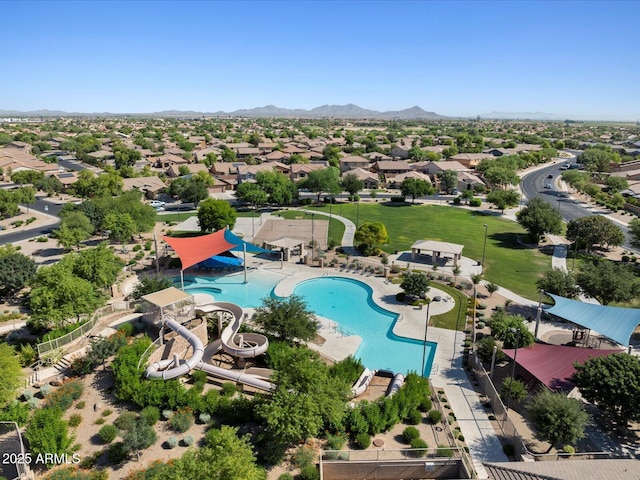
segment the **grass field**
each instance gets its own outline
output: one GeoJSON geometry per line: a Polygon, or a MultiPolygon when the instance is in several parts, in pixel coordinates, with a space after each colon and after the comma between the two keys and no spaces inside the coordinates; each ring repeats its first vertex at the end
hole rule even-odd
{"type": "MultiPolygon", "coordinates": [[[[446,206],[431,205],[399,206],[388,206],[380,203],[364,204],[359,205],[358,220],[359,224],[369,221],[380,221],[386,226],[390,239],[389,243],[381,247],[389,253],[406,250],[418,239],[427,239],[450,242],[464,245],[463,256],[481,261],[483,254],[484,237],[485,231],[483,225],[487,223],[487,239],[485,259],[485,278],[518,294],[531,299],[537,299],[537,290],[535,283],[543,272],[551,268],[551,260],[550,253],[543,253],[540,249],[527,247],[518,243],[518,236],[524,236],[526,232],[515,222],[477,211],[446,206]]],[[[356,222],[356,205],[343,203],[340,207],[334,206],[334,211],[356,222]]]]}
{"type": "Polygon", "coordinates": [[[443,291],[451,295],[455,301],[455,305],[453,309],[443,314],[431,316],[431,324],[436,327],[453,330],[459,330],[461,331],[465,329],[467,307],[469,303],[469,298],[459,290],[450,286],[434,282],[430,282],[432,287],[443,291]]]}

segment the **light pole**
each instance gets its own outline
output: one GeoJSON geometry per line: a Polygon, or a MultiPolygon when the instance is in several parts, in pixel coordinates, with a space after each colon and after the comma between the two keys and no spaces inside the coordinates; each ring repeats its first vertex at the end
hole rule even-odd
{"type": "Polygon", "coordinates": [[[483,224],[485,230],[484,239],[483,250],[481,267],[481,272],[482,276],[484,274],[485,262],[486,246],[487,240],[488,226],[487,224],[483,224]]]}
{"type": "Polygon", "coordinates": [[[427,302],[427,307],[425,327],[424,334],[423,351],[422,360],[422,377],[425,378],[425,370],[427,338],[428,326],[430,318],[429,314],[430,310],[430,303],[433,301],[439,301],[439,297],[434,297],[434,299],[429,299],[428,296],[426,300],[427,302]]]}
{"type": "Polygon", "coordinates": [[[311,254],[312,252],[311,260],[313,263],[314,257],[315,246],[314,235],[314,221],[315,213],[311,213],[312,221],[312,228],[311,237],[312,235],[311,244],[311,254]]]}
{"type": "Polygon", "coordinates": [[[356,201],[356,229],[358,228],[359,222],[359,201],[356,201]]]}
{"type": "Polygon", "coordinates": [[[516,339],[511,376],[511,382],[509,390],[509,394],[507,398],[507,402],[505,414],[505,422],[507,418],[512,396],[513,396],[513,383],[515,379],[515,372],[517,361],[517,355],[521,333],[519,329],[518,329],[512,327],[508,329],[512,333],[516,334],[516,339]]]}

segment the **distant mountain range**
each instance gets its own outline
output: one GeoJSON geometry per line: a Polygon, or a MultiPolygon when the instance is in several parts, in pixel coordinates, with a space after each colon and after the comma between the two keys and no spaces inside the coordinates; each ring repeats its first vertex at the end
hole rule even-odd
{"type": "Polygon", "coordinates": [[[55,110],[19,111],[13,110],[0,110],[0,117],[44,117],[79,116],[108,117],[136,116],[143,117],[185,117],[192,118],[205,116],[209,117],[214,116],[249,117],[325,118],[329,117],[336,118],[408,119],[444,119],[449,117],[426,111],[417,106],[397,111],[386,111],[382,112],[363,108],[353,104],[346,105],[323,105],[310,110],[281,108],[271,105],[249,109],[243,109],[230,112],[204,112],[171,110],[149,113],[112,113],[108,112],[94,113],[67,112],[55,110]]]}

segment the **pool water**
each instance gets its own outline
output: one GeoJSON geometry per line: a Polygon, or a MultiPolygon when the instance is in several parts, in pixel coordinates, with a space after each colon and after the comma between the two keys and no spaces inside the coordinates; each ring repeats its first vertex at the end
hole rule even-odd
{"type": "MultiPolygon", "coordinates": [[[[252,270],[247,273],[247,279],[248,283],[244,283],[244,273],[242,272],[221,277],[184,276],[185,291],[190,294],[202,293],[212,295],[215,301],[221,301],[230,302],[246,308],[256,308],[262,304],[262,299],[270,297],[273,289],[284,277],[281,275],[259,270],[252,270]]],[[[174,285],[180,287],[180,277],[173,277],[174,285]]]]}
{"type": "MultiPolygon", "coordinates": [[[[375,304],[372,298],[372,289],[366,284],[356,280],[337,277],[321,277],[300,283],[294,288],[294,293],[304,298],[310,310],[319,315],[337,322],[346,335],[357,335],[362,338],[362,342],[355,355],[369,369],[386,369],[396,373],[421,372],[424,345],[422,341],[404,338],[393,334],[392,329],[398,315],[382,308],[375,304]]],[[[425,375],[429,377],[437,344],[428,341],[426,348],[425,375]]]]}

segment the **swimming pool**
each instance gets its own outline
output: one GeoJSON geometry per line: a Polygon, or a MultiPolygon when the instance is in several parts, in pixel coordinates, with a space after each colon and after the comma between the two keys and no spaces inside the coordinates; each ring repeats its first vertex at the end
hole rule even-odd
{"type": "MultiPolygon", "coordinates": [[[[202,293],[212,295],[215,301],[221,301],[230,302],[246,308],[254,308],[262,305],[262,299],[270,296],[273,289],[284,277],[281,275],[260,270],[252,270],[247,273],[248,284],[244,283],[244,273],[242,272],[221,277],[209,277],[188,275],[184,277],[185,291],[190,294],[202,293]]],[[[173,277],[174,284],[180,287],[180,277],[173,277]]]]}
{"type": "MultiPolygon", "coordinates": [[[[296,286],[293,293],[304,297],[310,310],[319,315],[333,320],[339,324],[346,334],[354,334],[360,336],[363,340],[355,355],[369,369],[386,369],[397,373],[420,372],[422,368],[423,342],[396,336],[392,330],[398,315],[376,305],[372,298],[372,289],[364,283],[356,280],[339,277],[323,277],[304,281],[296,286]]],[[[437,344],[428,341],[424,374],[429,377],[437,344]]]]}

